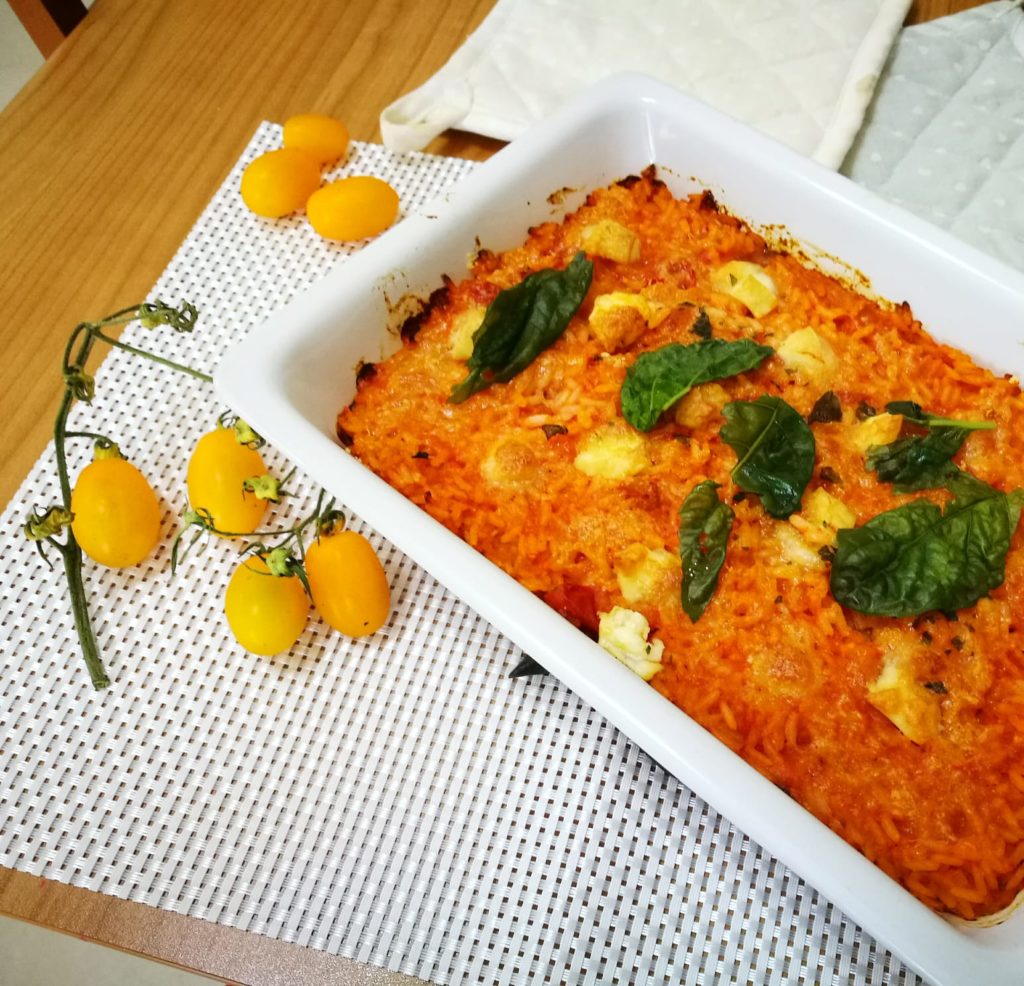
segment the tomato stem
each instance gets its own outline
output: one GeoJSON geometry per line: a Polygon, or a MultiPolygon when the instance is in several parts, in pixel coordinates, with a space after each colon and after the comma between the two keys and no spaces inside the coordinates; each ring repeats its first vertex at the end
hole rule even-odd
{"type": "Polygon", "coordinates": [[[95,442],[106,443],[111,446],[116,444],[107,436],[97,433],[86,431],[64,431],[65,438],[84,438],[93,440],[95,442]]]}
{"type": "Polygon", "coordinates": [[[93,686],[98,690],[107,688],[111,683],[101,660],[90,617],[82,572],[82,553],[69,528],[67,545],[62,546],[61,552],[67,581],[72,603],[72,609],[84,660],[93,686]]]}
{"type": "MultiPolygon", "coordinates": [[[[178,532],[172,545],[171,558],[172,575],[203,533],[210,533],[227,538],[244,538],[251,539],[280,538],[274,545],[267,545],[258,540],[250,542],[245,553],[251,553],[264,558],[273,551],[293,553],[299,557],[291,559],[290,572],[298,577],[308,589],[304,564],[306,551],[305,540],[307,527],[314,526],[315,538],[319,538],[324,517],[340,515],[340,511],[332,510],[335,499],[331,498],[325,503],[326,492],[321,488],[313,512],[290,527],[246,532],[232,532],[222,530],[216,527],[209,512],[187,509],[183,515],[184,525],[178,532]],[[183,549],[178,550],[187,532],[193,527],[198,528],[191,541],[183,549]]],[[[297,470],[294,467],[288,478],[297,470]]]]}
{"type": "Polygon", "coordinates": [[[111,346],[148,359],[159,364],[190,375],[211,384],[213,378],[209,375],[190,367],[159,356],[151,352],[122,342],[106,335],[96,326],[91,331],[92,335],[111,346]]]}
{"type": "MultiPolygon", "coordinates": [[[[102,663],[91,622],[82,573],[82,553],[70,525],[66,533],[66,543],[58,543],[72,604],[72,610],[84,660],[94,687],[99,690],[108,687],[110,682],[102,663]]],[[[74,400],[73,386],[66,382],[63,396],[55,419],[54,438],[58,476],[63,504],[67,511],[71,510],[71,487],[66,458],[67,419],[74,400]]],[[[66,379],[70,369],[83,370],[92,348],[95,338],[84,322],[72,332],[64,355],[63,366],[66,379]],[[84,324],[85,334],[72,360],[71,354],[75,341],[81,337],[84,324]]]]}
{"type": "MultiPolygon", "coordinates": [[[[57,470],[63,506],[70,513],[72,489],[68,470],[66,444],[69,439],[86,437],[109,442],[107,437],[84,431],[68,431],[67,426],[68,416],[76,398],[88,400],[92,393],[92,380],[84,371],[94,343],[98,340],[211,383],[212,377],[193,369],[111,338],[102,331],[102,327],[141,318],[146,325],[169,324],[177,331],[190,331],[196,317],[196,308],[184,302],[178,310],[159,302],[138,304],[118,311],[96,322],[80,322],[70,334],[62,356],[62,373],[65,382],[64,391],[55,419],[53,432],[57,470]]],[[[83,659],[95,689],[106,689],[111,683],[102,663],[90,616],[83,577],[83,554],[70,525],[66,528],[66,541],[62,543],[49,536],[46,540],[61,553],[83,659]]]]}

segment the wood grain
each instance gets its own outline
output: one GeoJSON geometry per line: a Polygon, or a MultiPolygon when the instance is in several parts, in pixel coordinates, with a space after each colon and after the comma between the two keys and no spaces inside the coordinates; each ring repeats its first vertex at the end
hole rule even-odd
{"type": "MultiPolygon", "coordinates": [[[[59,352],[75,322],[142,300],[263,119],[282,120],[295,112],[320,111],[340,116],[356,139],[377,140],[380,109],[433,74],[485,16],[493,0],[260,0],[96,0],[88,16],[0,116],[0,346],[0,504],[8,500],[45,445],[59,396],[59,352]]],[[[0,912],[235,981],[255,983],[407,983],[411,980],[312,951],[0,868],[0,912]]],[[[501,146],[498,141],[450,132],[430,146],[429,151],[483,160],[501,146]]],[[[908,21],[915,23],[976,5],[978,0],[915,0],[908,21]]]]}
{"type": "MultiPolygon", "coordinates": [[[[123,901],[8,870],[0,869],[0,911],[40,925],[150,958],[229,983],[248,983],[260,986],[296,986],[303,983],[319,986],[422,986],[423,980],[348,960],[322,952],[127,901],[123,901]]],[[[5,981],[0,966],[0,983],[5,981]]]]}
{"type": "Polygon", "coordinates": [[[65,35],[41,0],[8,0],[9,5],[25,30],[44,58],[48,58],[64,40],[65,35]]]}
{"type": "MultiPolygon", "coordinates": [[[[10,498],[47,439],[59,391],[59,351],[74,324],[143,299],[263,118],[281,120],[296,112],[323,111],[342,117],[356,139],[375,140],[380,109],[434,73],[488,11],[491,0],[420,3],[368,0],[306,2],[222,0],[97,0],[88,17],[0,116],[0,181],[2,265],[0,280],[0,341],[5,355],[0,372],[0,503],[10,498]]],[[[488,157],[498,143],[454,134],[437,144],[436,151],[476,158],[488,157]]]]}
{"type": "Polygon", "coordinates": [[[914,0],[905,21],[907,25],[921,23],[956,13],[968,9],[983,5],[989,0],[914,0]]]}

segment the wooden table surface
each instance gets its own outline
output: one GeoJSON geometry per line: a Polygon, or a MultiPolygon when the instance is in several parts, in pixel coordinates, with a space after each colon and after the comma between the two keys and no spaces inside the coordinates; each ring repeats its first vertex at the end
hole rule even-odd
{"type": "MultiPolygon", "coordinates": [[[[261,122],[309,111],[330,113],[346,121],[354,139],[379,140],[377,121],[381,108],[429,78],[483,19],[494,0],[118,0],[96,0],[87,17],[0,116],[0,311],[5,312],[0,327],[0,504],[12,496],[49,438],[61,384],[58,369],[61,349],[73,325],[143,299],[261,122]]],[[[416,982],[318,952],[0,868],[0,912],[207,973],[219,979],[255,984],[416,982]]],[[[450,132],[429,146],[428,151],[483,160],[502,145],[494,140],[450,132]]],[[[907,22],[913,24],[977,5],[979,0],[915,0],[907,22]]]]}

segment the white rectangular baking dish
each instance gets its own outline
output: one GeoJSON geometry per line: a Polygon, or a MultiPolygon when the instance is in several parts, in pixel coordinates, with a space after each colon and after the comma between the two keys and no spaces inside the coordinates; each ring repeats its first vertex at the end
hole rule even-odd
{"type": "Polygon", "coordinates": [[[929,979],[941,984],[1007,984],[1024,982],[1024,908],[996,929],[960,928],[930,911],[781,791],[525,589],[363,467],[339,447],[334,434],[335,415],[353,396],[355,369],[361,361],[377,361],[399,347],[396,328],[410,311],[409,299],[428,297],[446,273],[461,278],[476,244],[499,251],[522,242],[529,226],[575,209],[588,191],[655,164],[676,195],[708,186],[729,210],[756,225],[780,224],[816,255],[831,254],[868,275],[878,295],[908,302],[934,336],[966,350],[986,365],[1019,375],[1024,369],[1024,277],[758,133],[647,77],[632,74],[610,78],[495,156],[421,213],[411,216],[335,270],[226,355],[215,376],[219,395],[274,445],[532,655],[677,776],[929,979]]]}

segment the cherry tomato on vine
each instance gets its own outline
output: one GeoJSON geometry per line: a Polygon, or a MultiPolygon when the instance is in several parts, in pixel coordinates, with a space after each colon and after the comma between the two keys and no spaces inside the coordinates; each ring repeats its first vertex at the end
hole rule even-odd
{"type": "Polygon", "coordinates": [[[240,190],[242,199],[251,211],[264,217],[277,218],[302,209],[311,195],[320,184],[320,170],[318,160],[308,152],[292,147],[287,147],[262,154],[248,165],[243,173],[240,190]]]}
{"type": "Polygon", "coordinates": [[[320,164],[327,164],[338,160],[344,156],[348,146],[349,136],[347,128],[341,121],[321,114],[299,114],[286,120],[283,127],[283,143],[286,148],[297,148],[313,155],[320,164]]]}
{"type": "Polygon", "coordinates": [[[266,501],[243,489],[243,482],[252,477],[265,474],[266,468],[260,453],[254,449],[238,442],[232,429],[220,427],[200,438],[189,461],[186,480],[189,502],[193,509],[210,511],[215,528],[233,534],[249,534],[257,529],[267,506],[266,501]]]}
{"type": "Polygon", "coordinates": [[[251,653],[263,656],[272,656],[290,649],[302,633],[308,618],[310,603],[299,579],[295,575],[281,576],[272,575],[263,559],[252,555],[241,563],[231,577],[225,595],[225,611],[230,629],[241,646],[251,653]]]}
{"type": "Polygon", "coordinates": [[[157,497],[146,479],[136,467],[122,457],[99,458],[84,468],[77,478],[71,497],[72,531],[85,554],[99,563],[109,567],[127,567],[137,565],[150,554],[159,537],[161,513],[157,497]]]}
{"type": "Polygon", "coordinates": [[[307,217],[317,233],[326,238],[343,241],[353,241],[376,235],[392,224],[399,209],[399,196],[389,184],[373,176],[354,176],[330,183],[314,192],[306,204],[307,217]]]}
{"type": "Polygon", "coordinates": [[[349,636],[356,637],[373,634],[385,623],[390,612],[390,591],[385,572],[374,550],[365,537],[351,530],[343,530],[337,533],[323,534],[309,546],[305,558],[305,566],[314,603],[320,615],[328,625],[349,636]]]}

